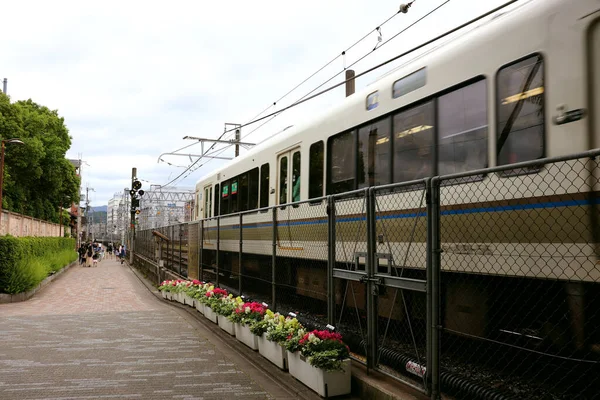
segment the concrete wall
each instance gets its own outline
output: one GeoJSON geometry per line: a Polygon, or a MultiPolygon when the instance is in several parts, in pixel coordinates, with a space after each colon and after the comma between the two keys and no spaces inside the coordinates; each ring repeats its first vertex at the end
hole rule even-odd
{"type": "Polygon", "coordinates": [[[20,214],[11,212],[6,210],[1,210],[2,215],[0,223],[0,236],[8,234],[17,237],[29,237],[33,236],[42,237],[57,237],[61,236],[61,232],[64,236],[64,228],[61,229],[60,225],[20,214]]]}

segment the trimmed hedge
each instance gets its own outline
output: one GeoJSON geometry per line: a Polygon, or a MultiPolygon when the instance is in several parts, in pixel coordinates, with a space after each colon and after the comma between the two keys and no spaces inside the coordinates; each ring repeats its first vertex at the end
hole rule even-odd
{"type": "Polygon", "coordinates": [[[0,237],[0,292],[14,294],[28,291],[36,286],[52,272],[55,272],[78,258],[75,248],[75,238],[47,237],[13,237],[8,235],[0,237]]]}

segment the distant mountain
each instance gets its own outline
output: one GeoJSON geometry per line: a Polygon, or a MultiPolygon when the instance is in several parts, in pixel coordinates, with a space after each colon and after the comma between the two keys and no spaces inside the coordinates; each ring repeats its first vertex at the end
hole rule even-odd
{"type": "Polygon", "coordinates": [[[96,207],[92,206],[89,208],[95,212],[107,212],[107,205],[102,205],[104,206],[98,206],[96,207]]]}

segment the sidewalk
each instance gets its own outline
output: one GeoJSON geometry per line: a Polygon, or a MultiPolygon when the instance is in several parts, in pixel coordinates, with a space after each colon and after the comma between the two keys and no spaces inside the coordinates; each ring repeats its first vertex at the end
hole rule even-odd
{"type": "Polygon", "coordinates": [[[0,399],[69,399],[114,398],[153,399],[182,398],[188,399],[242,397],[246,399],[319,399],[317,395],[233,338],[193,315],[183,306],[168,304],[157,296],[157,292],[125,264],[105,259],[95,268],[73,267],[29,300],[21,303],[0,304],[0,399]]]}

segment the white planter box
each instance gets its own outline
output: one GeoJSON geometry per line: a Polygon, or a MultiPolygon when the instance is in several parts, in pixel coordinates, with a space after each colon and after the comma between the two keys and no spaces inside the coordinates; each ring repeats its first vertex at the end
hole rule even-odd
{"type": "Polygon", "coordinates": [[[252,334],[249,327],[236,322],[235,327],[235,335],[238,340],[253,350],[258,350],[258,338],[256,335],[252,334]]]}
{"type": "Polygon", "coordinates": [[[229,321],[227,317],[222,315],[218,315],[218,324],[221,329],[225,331],[231,335],[235,335],[235,324],[230,321],[229,321]]]}
{"type": "Polygon", "coordinates": [[[171,301],[172,299],[173,301],[173,294],[170,292],[165,292],[167,293],[167,297],[166,298],[171,301]]]}
{"type": "Polygon", "coordinates": [[[196,300],[196,304],[195,308],[202,314],[204,315],[204,307],[205,307],[203,303],[202,303],[198,300],[196,300]]]}
{"type": "Polygon", "coordinates": [[[218,323],[218,316],[209,306],[205,305],[204,310],[204,316],[214,323],[218,323]]]}
{"type": "Polygon", "coordinates": [[[176,301],[177,301],[182,304],[184,304],[184,299],[183,294],[182,292],[178,292],[177,294],[176,292],[176,301]]]}
{"type": "Polygon", "coordinates": [[[161,291],[161,294],[163,299],[167,299],[167,292],[165,291],[161,291]]]}
{"type": "Polygon", "coordinates": [[[290,374],[311,389],[323,397],[329,397],[349,394],[351,391],[351,359],[343,360],[341,371],[328,372],[324,370],[313,367],[306,361],[302,357],[299,352],[293,353],[287,351],[288,356],[289,370],[290,374]]]}
{"type": "Polygon", "coordinates": [[[192,307],[196,306],[195,305],[195,300],[192,298],[186,293],[183,294],[184,298],[184,304],[188,305],[192,307]]]}
{"type": "Polygon", "coordinates": [[[258,349],[260,354],[264,357],[283,370],[287,370],[288,367],[287,352],[283,347],[276,342],[269,341],[266,337],[268,335],[264,332],[258,339],[258,349]]]}

